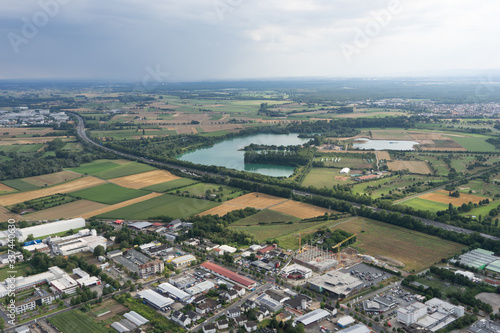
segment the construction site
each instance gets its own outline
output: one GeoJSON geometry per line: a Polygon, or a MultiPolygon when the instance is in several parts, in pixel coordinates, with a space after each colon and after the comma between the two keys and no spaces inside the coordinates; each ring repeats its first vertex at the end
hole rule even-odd
{"type": "Polygon", "coordinates": [[[303,248],[301,252],[296,254],[294,258],[294,262],[310,269],[316,272],[322,273],[332,269],[339,268],[346,266],[350,266],[360,261],[360,259],[357,255],[357,251],[351,248],[347,248],[339,253],[335,253],[321,249],[320,247],[306,244],[303,248]]]}

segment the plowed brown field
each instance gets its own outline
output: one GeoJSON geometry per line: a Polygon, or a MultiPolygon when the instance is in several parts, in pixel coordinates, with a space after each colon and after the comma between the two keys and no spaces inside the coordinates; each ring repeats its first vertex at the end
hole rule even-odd
{"type": "Polygon", "coordinates": [[[166,182],[180,178],[164,170],[154,170],[133,175],[116,178],[109,180],[118,185],[129,188],[138,189],[157,184],[166,182]]]}
{"type": "Polygon", "coordinates": [[[472,194],[460,193],[460,197],[456,198],[448,195],[448,191],[444,190],[438,190],[438,191],[422,195],[418,198],[422,199],[448,204],[450,203],[455,206],[460,206],[465,203],[470,203],[468,202],[477,203],[487,198],[484,197],[480,197],[472,194]]]}

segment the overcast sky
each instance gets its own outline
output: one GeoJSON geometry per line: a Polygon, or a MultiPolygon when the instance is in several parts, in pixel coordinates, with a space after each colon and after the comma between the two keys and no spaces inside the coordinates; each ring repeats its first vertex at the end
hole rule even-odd
{"type": "Polygon", "coordinates": [[[483,70],[499,68],[500,4],[499,0],[484,0],[477,2],[466,0],[363,0],[111,0],[1,0],[0,7],[0,79],[19,78],[117,79],[137,82],[152,80],[177,81],[318,76],[325,77],[377,76],[443,72],[449,70],[483,70]]]}

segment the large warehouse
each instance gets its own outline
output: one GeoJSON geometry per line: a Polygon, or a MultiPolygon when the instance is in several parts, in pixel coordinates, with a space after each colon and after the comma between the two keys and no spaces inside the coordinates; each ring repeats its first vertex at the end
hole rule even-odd
{"type": "Polygon", "coordinates": [[[160,310],[165,311],[167,307],[174,303],[174,302],[175,301],[170,298],[165,297],[152,290],[148,289],[146,289],[138,293],[139,298],[140,297],[149,304],[151,305],[155,308],[160,310]]]}
{"type": "Polygon", "coordinates": [[[309,288],[318,292],[327,292],[331,294],[340,298],[344,298],[351,294],[355,291],[359,289],[364,285],[363,281],[356,277],[349,274],[339,272],[335,271],[319,276],[308,281],[309,288]]]}
{"type": "Polygon", "coordinates": [[[76,218],[74,219],[64,220],[56,222],[49,223],[45,223],[40,225],[19,229],[17,231],[18,240],[21,242],[25,241],[30,234],[36,239],[53,234],[71,230],[72,229],[85,228],[85,219],[81,218],[76,218]]]}
{"type": "Polygon", "coordinates": [[[295,322],[297,322],[302,323],[306,327],[317,322],[322,320],[330,316],[330,314],[328,311],[321,309],[317,309],[315,310],[297,318],[296,318],[295,322]]]}
{"type": "Polygon", "coordinates": [[[205,262],[200,266],[215,275],[231,281],[243,286],[249,289],[251,289],[255,287],[256,282],[239,274],[218,265],[214,264],[210,262],[205,262]]]}

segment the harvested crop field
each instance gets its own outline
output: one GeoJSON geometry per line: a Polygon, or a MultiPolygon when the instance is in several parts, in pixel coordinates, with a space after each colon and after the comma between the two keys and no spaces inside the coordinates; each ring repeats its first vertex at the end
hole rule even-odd
{"type": "Polygon", "coordinates": [[[0,205],[7,206],[42,197],[48,196],[59,193],[67,193],[105,183],[105,181],[91,176],[86,177],[82,178],[59,185],[51,187],[27,192],[17,193],[6,195],[0,197],[0,205]]]}
{"type": "Polygon", "coordinates": [[[389,161],[391,162],[387,162],[387,165],[390,170],[395,171],[405,170],[408,169],[411,173],[422,174],[427,174],[432,173],[426,162],[422,161],[389,161]]]}
{"type": "Polygon", "coordinates": [[[270,195],[265,194],[261,193],[253,192],[248,194],[247,194],[234,199],[228,201],[224,203],[230,205],[239,206],[238,210],[239,209],[247,207],[252,207],[257,209],[261,209],[270,208],[275,205],[282,203],[288,200],[288,199],[277,197],[270,195]]]}
{"type": "Polygon", "coordinates": [[[326,213],[330,213],[334,211],[328,211],[328,209],[292,200],[289,200],[285,202],[269,208],[278,212],[286,214],[303,219],[317,217],[325,214],[326,213]]]}
{"type": "Polygon", "coordinates": [[[205,211],[197,215],[203,216],[206,215],[216,215],[223,216],[232,211],[242,209],[246,207],[240,206],[231,205],[229,204],[223,203],[223,204],[205,211]]]}
{"type": "Polygon", "coordinates": [[[107,206],[99,209],[88,212],[82,215],[82,217],[86,219],[91,217],[94,216],[102,214],[125,207],[157,197],[163,195],[160,193],[153,193],[146,195],[136,198],[119,203],[112,205],[107,206]]]}
{"type": "Polygon", "coordinates": [[[5,222],[9,220],[10,219],[14,219],[17,221],[21,219],[21,216],[18,215],[11,212],[5,208],[1,206],[0,207],[0,222],[5,222]]]}
{"type": "Polygon", "coordinates": [[[0,192],[9,192],[17,190],[4,184],[0,183],[0,192]]]}
{"type": "Polygon", "coordinates": [[[442,258],[447,258],[459,252],[465,246],[460,244],[444,240],[440,238],[397,226],[359,217],[330,227],[332,229],[341,229],[353,233],[357,233],[357,241],[352,246],[364,253],[371,255],[377,254],[400,261],[405,264],[404,270],[409,271],[414,270],[419,271],[430,266],[442,258]]]}
{"type": "Polygon", "coordinates": [[[82,177],[80,174],[70,171],[64,171],[54,173],[38,176],[23,178],[24,181],[39,187],[51,186],[67,181],[82,177]]]}
{"type": "Polygon", "coordinates": [[[450,203],[455,206],[461,206],[462,204],[471,202],[474,203],[478,203],[486,198],[470,194],[460,193],[460,197],[456,198],[448,195],[448,191],[444,190],[439,190],[434,192],[422,195],[418,198],[433,201],[446,204],[450,203]]]}
{"type": "Polygon", "coordinates": [[[388,151],[376,151],[374,152],[379,160],[391,160],[391,159],[390,155],[388,151]]]}
{"type": "Polygon", "coordinates": [[[44,210],[25,215],[24,214],[23,219],[34,221],[43,220],[50,220],[62,218],[72,218],[79,217],[90,211],[94,211],[102,208],[107,207],[107,205],[87,200],[79,200],[73,202],[44,210]]]}
{"type": "Polygon", "coordinates": [[[156,170],[128,176],[117,178],[111,179],[110,181],[118,185],[129,188],[138,189],[178,179],[181,178],[174,175],[167,171],[163,170],[156,170]]]}

